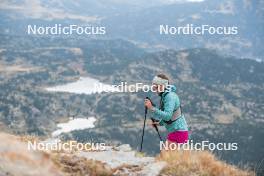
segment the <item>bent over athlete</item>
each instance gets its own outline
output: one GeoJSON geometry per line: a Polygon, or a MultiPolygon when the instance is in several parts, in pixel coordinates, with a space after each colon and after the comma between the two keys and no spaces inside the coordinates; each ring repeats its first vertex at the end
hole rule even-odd
{"type": "Polygon", "coordinates": [[[181,111],[180,101],[178,96],[176,93],[176,86],[172,85],[169,84],[169,80],[167,76],[163,74],[158,74],[160,75],[155,76],[152,82],[153,89],[161,98],[160,103],[160,107],[158,108],[153,106],[150,100],[149,99],[145,99],[145,106],[150,110],[152,117],[153,118],[159,122],[153,122],[153,125],[158,125],[165,126],[165,127],[169,133],[167,136],[167,142],[170,143],[184,143],[188,141],[188,129],[186,121],[184,116],[181,111]]]}

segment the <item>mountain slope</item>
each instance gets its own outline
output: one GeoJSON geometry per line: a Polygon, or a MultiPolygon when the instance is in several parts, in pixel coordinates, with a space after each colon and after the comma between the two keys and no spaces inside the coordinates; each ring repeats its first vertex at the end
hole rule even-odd
{"type": "Polygon", "coordinates": [[[27,141],[37,141],[36,138],[14,136],[9,134],[1,133],[0,135],[0,139],[5,141],[5,143],[0,143],[0,174],[4,176],[11,175],[16,176],[43,175],[76,175],[83,176],[88,174],[93,176],[98,175],[143,175],[149,175],[153,176],[158,175],[196,175],[200,176],[207,174],[213,176],[221,175],[226,176],[237,176],[235,175],[247,176],[254,175],[252,172],[242,171],[233,166],[224,163],[215,159],[213,155],[207,152],[195,152],[191,153],[181,152],[176,152],[170,153],[166,152],[157,158],[157,162],[153,157],[136,156],[136,152],[131,151],[131,149],[127,150],[129,148],[122,146],[113,150],[91,152],[83,151],[78,154],[78,151],[69,152],[63,151],[52,152],[48,151],[44,152],[36,150],[37,151],[31,151],[27,149],[26,144],[27,141]],[[108,164],[113,164],[121,160],[124,162],[111,169],[108,164]],[[160,173],[160,171],[166,164],[167,166],[160,173]],[[148,162],[149,166],[143,166],[148,162]],[[112,160],[107,162],[107,158],[112,160]],[[124,158],[125,156],[129,158],[124,158]]]}
{"type": "MultiPolygon", "coordinates": [[[[81,76],[91,76],[109,84],[120,84],[120,81],[125,81],[129,84],[139,82],[149,84],[155,74],[162,72],[168,74],[178,89],[178,93],[181,99],[188,122],[192,131],[192,139],[199,141],[207,139],[213,142],[238,142],[240,147],[237,152],[222,152],[218,154],[225,160],[233,164],[248,164],[253,167],[261,160],[264,147],[261,138],[264,134],[263,127],[263,74],[264,66],[263,62],[220,55],[214,51],[206,49],[196,49],[176,51],[170,50],[159,52],[148,53],[128,42],[120,40],[92,40],[81,38],[60,39],[60,38],[3,36],[1,42],[2,49],[0,55],[2,59],[0,65],[0,110],[1,128],[6,131],[11,131],[18,134],[27,134],[48,135],[56,129],[56,123],[60,122],[73,116],[77,116],[81,118],[95,116],[98,120],[94,129],[75,131],[70,134],[65,134],[66,138],[79,140],[85,142],[93,138],[103,141],[109,141],[115,144],[128,143],[135,149],[139,146],[139,137],[141,130],[144,111],[143,104],[143,97],[150,96],[157,105],[159,103],[158,97],[148,93],[123,93],[113,94],[109,93],[86,95],[47,92],[43,88],[53,85],[76,81],[81,76]]],[[[146,134],[148,136],[145,149],[150,154],[158,153],[158,143],[155,132],[152,128],[147,128],[146,134]]],[[[166,134],[162,130],[163,138],[166,134]]]]}

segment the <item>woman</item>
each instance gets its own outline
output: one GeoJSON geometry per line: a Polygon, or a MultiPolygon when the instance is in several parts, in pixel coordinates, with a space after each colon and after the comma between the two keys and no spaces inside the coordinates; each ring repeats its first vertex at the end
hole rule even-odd
{"type": "Polygon", "coordinates": [[[153,118],[159,122],[153,122],[152,126],[153,125],[157,125],[165,126],[167,130],[169,133],[167,136],[167,140],[168,144],[173,143],[181,144],[182,143],[186,143],[188,140],[188,129],[186,121],[181,111],[180,101],[178,96],[176,93],[176,86],[172,85],[169,85],[169,80],[167,76],[163,74],[158,74],[160,75],[155,76],[152,82],[152,85],[153,91],[157,92],[157,94],[161,97],[160,106],[159,108],[153,106],[150,100],[146,99],[145,100],[145,106],[150,110],[152,117],[153,118]]]}

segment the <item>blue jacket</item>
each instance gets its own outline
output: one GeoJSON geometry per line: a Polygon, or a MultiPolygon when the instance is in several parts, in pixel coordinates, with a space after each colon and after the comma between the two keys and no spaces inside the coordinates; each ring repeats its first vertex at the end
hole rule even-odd
{"type": "Polygon", "coordinates": [[[180,131],[186,131],[189,129],[188,128],[184,115],[181,115],[181,117],[172,123],[170,124],[165,123],[164,121],[169,121],[172,117],[175,111],[179,108],[180,104],[180,101],[178,96],[176,93],[176,86],[172,85],[169,85],[166,89],[164,93],[162,93],[161,98],[163,102],[163,111],[156,107],[155,106],[151,112],[153,118],[160,121],[160,125],[165,126],[166,128],[169,132],[180,131]]]}

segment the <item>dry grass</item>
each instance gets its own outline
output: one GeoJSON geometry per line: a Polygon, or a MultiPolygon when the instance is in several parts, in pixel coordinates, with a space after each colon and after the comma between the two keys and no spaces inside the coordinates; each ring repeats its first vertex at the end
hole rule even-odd
{"type": "Polygon", "coordinates": [[[113,174],[113,173],[112,169],[108,167],[104,164],[101,162],[93,160],[89,160],[85,158],[79,157],[72,155],[68,155],[54,154],[53,156],[52,154],[52,159],[55,163],[65,175],[76,176],[82,176],[86,175],[93,176],[109,176],[113,174]]]}
{"type": "Polygon", "coordinates": [[[136,151],[135,156],[140,157],[146,157],[146,154],[142,152],[137,152],[136,151]]]}
{"type": "Polygon", "coordinates": [[[143,166],[136,165],[122,164],[121,166],[117,167],[114,169],[113,170],[114,175],[128,175],[127,172],[131,173],[135,173],[134,174],[141,171],[143,167],[143,166]],[[124,174],[125,173],[127,174],[124,174]]]}
{"type": "Polygon", "coordinates": [[[189,176],[253,176],[256,175],[252,172],[248,171],[244,171],[236,167],[223,162],[223,161],[218,160],[214,155],[209,152],[205,151],[164,151],[158,156],[158,160],[165,161],[168,163],[166,167],[161,171],[161,175],[167,175],[184,176],[188,175],[189,176]]]}

